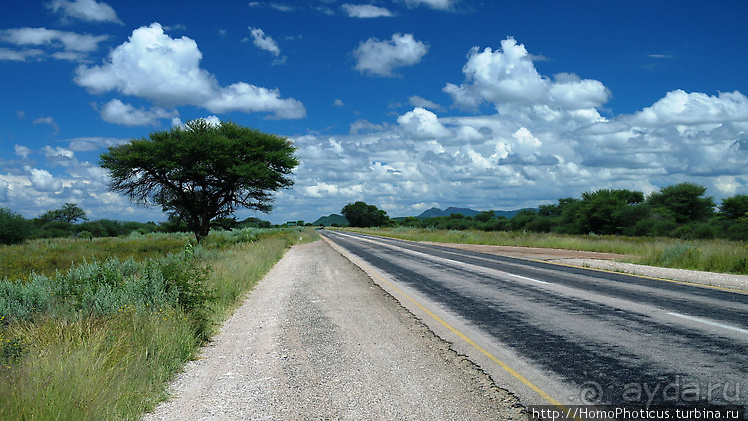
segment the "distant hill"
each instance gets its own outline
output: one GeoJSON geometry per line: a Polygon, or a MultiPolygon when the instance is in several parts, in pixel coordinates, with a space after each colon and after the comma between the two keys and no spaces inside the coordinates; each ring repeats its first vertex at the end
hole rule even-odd
{"type": "MultiPolygon", "coordinates": [[[[427,210],[415,217],[419,219],[427,219],[437,217],[448,216],[452,214],[460,214],[472,217],[483,212],[467,208],[450,207],[444,210],[435,207],[427,210]]],[[[331,215],[321,217],[312,223],[313,225],[317,226],[321,225],[328,226],[335,224],[339,226],[348,226],[349,224],[347,220],[344,216],[337,214],[331,214],[331,215]]],[[[522,209],[507,211],[494,211],[496,216],[503,216],[510,219],[522,209]]],[[[394,220],[401,220],[406,217],[393,217],[394,220]]]]}
{"type": "Polygon", "coordinates": [[[337,214],[332,214],[330,215],[321,217],[312,223],[312,225],[318,226],[322,225],[327,226],[331,226],[335,224],[339,226],[348,226],[349,224],[348,220],[344,216],[337,214]]]}
{"type": "Polygon", "coordinates": [[[416,218],[421,219],[434,218],[432,217],[444,216],[444,214],[442,210],[438,208],[433,207],[421,213],[420,215],[416,216],[416,218]]]}
{"type": "MultiPolygon", "coordinates": [[[[425,219],[444,216],[448,216],[452,214],[460,214],[472,217],[482,212],[471,209],[465,208],[450,207],[442,211],[440,208],[430,208],[419,215],[415,218],[421,219],[425,219]]],[[[520,210],[514,210],[510,211],[494,211],[496,216],[504,216],[510,219],[520,210]]]]}

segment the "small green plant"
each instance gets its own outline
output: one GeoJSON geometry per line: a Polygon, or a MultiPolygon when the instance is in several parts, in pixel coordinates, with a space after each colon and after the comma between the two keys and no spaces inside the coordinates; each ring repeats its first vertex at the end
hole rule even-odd
{"type": "Polygon", "coordinates": [[[0,331],[0,370],[5,369],[10,369],[12,365],[18,361],[28,351],[28,347],[20,338],[5,338],[3,333],[0,331]]]}

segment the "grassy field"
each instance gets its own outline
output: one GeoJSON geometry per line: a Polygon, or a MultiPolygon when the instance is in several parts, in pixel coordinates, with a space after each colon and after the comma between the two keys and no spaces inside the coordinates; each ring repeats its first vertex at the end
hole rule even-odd
{"type": "Polygon", "coordinates": [[[314,230],[290,229],[247,230],[214,233],[200,246],[193,246],[188,235],[162,234],[98,240],[54,240],[0,248],[3,264],[0,275],[0,420],[136,420],[164,398],[169,381],[242,301],[244,296],[281,257],[292,244],[316,239],[314,230]],[[21,269],[28,260],[33,259],[33,273],[21,269]]]}
{"type": "Polygon", "coordinates": [[[686,241],[668,238],[657,238],[589,235],[585,236],[516,232],[498,232],[419,229],[399,227],[400,228],[355,229],[355,231],[415,241],[423,241],[453,243],[553,248],[624,254],[626,262],[655,266],[737,274],[748,274],[748,243],[723,240],[702,240],[686,241]]]}

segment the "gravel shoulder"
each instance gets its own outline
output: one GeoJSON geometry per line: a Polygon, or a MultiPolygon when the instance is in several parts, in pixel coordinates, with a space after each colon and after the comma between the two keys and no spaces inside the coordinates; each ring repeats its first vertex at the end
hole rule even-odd
{"type": "Polygon", "coordinates": [[[489,377],[470,361],[455,352],[358,268],[322,241],[294,246],[261,282],[196,360],[191,362],[171,386],[172,399],[145,416],[144,420],[355,419],[381,419],[526,420],[516,396],[496,387],[489,377]]]}

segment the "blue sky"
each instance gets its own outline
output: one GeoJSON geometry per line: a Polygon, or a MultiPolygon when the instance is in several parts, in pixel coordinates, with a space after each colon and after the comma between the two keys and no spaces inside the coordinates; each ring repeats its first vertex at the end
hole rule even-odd
{"type": "Polygon", "coordinates": [[[431,207],[459,206],[503,210],[531,207],[602,188],[626,188],[648,193],[679,182],[702,183],[717,201],[735,194],[748,194],[748,26],[748,2],[661,1],[591,2],[441,0],[212,2],[52,0],[20,3],[0,14],[0,205],[30,218],[69,202],[80,204],[91,219],[164,220],[159,209],[144,209],[107,190],[107,174],[96,165],[105,148],[200,118],[228,120],[293,139],[300,161],[293,188],[276,194],[275,210],[269,215],[240,212],[239,217],[256,216],[278,223],[336,213],[347,203],[362,200],[386,210],[390,216],[416,215],[431,207]]]}

